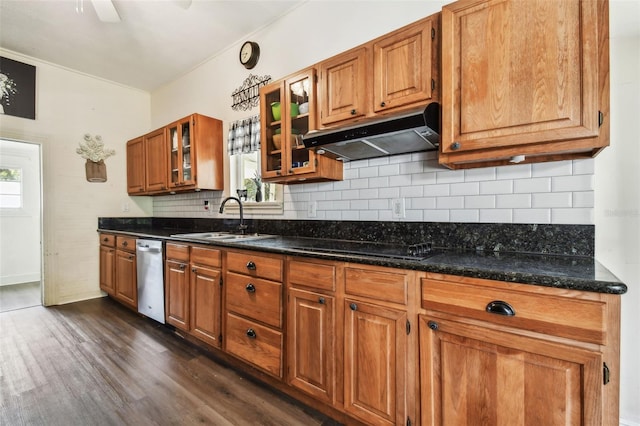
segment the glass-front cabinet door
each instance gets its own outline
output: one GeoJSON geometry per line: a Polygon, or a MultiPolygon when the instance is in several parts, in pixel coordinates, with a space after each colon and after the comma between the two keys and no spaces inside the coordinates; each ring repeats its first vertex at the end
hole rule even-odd
{"type": "Polygon", "coordinates": [[[192,147],[193,125],[191,116],[180,121],[174,123],[168,126],[168,135],[171,147],[170,158],[170,169],[169,184],[170,188],[179,188],[192,185],[195,185],[195,173],[192,161],[194,154],[192,147]]]}
{"type": "Polygon", "coordinates": [[[260,91],[261,133],[261,158],[262,180],[278,178],[282,175],[283,165],[286,161],[282,147],[282,140],[285,129],[284,127],[286,120],[282,121],[282,110],[281,105],[284,101],[283,86],[282,82],[276,82],[263,87],[260,91]]]}
{"type": "Polygon", "coordinates": [[[270,84],[262,88],[260,92],[261,100],[261,127],[262,177],[267,180],[284,182],[308,177],[303,175],[307,175],[316,171],[315,153],[305,148],[301,137],[316,126],[315,115],[315,87],[314,83],[315,69],[309,69],[293,76],[270,84]]]}

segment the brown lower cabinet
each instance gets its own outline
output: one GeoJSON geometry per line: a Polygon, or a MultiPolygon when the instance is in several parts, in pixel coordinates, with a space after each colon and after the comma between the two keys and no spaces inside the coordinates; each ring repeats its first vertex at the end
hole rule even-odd
{"type": "MultiPolygon", "coordinates": [[[[246,250],[225,250],[186,244],[166,243],[166,322],[220,351],[237,366],[278,389],[349,424],[386,425],[454,425],[458,424],[527,425],[614,425],[618,424],[619,388],[620,297],[616,295],[553,288],[318,259],[291,257],[246,250]]],[[[125,239],[101,234],[101,289],[109,288],[109,266],[114,260],[112,249],[126,253],[125,239]]],[[[127,287],[117,288],[131,266],[131,259],[115,257],[115,268],[123,271],[115,274],[116,299],[128,304],[127,287]]]]}
{"type": "Polygon", "coordinates": [[[137,284],[135,244],[135,238],[101,233],[100,238],[100,289],[129,307],[137,310],[137,284]]]}
{"type": "Polygon", "coordinates": [[[166,247],[165,278],[166,283],[165,296],[166,322],[186,332],[214,347],[220,347],[221,331],[221,254],[220,250],[196,246],[168,243],[166,247]]]}

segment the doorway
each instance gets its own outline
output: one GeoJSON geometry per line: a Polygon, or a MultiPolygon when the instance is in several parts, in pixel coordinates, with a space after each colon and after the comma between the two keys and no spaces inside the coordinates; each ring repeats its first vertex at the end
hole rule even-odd
{"type": "Polygon", "coordinates": [[[42,259],[42,219],[41,146],[37,144],[4,139],[0,139],[0,312],[41,305],[43,300],[42,259]]]}

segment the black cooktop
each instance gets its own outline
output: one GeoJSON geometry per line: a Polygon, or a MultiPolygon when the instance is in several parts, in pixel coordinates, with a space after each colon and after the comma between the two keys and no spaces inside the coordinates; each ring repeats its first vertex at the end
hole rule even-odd
{"type": "Polygon", "coordinates": [[[400,244],[388,244],[368,242],[361,241],[295,238],[287,247],[291,249],[303,251],[324,252],[324,253],[365,256],[417,260],[423,259],[436,254],[432,248],[430,243],[424,243],[408,245],[400,244]]]}

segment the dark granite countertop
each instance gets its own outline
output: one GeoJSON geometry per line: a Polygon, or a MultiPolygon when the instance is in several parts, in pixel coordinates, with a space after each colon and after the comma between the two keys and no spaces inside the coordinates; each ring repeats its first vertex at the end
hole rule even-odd
{"type": "Polygon", "coordinates": [[[614,294],[624,294],[627,290],[627,286],[591,256],[582,256],[550,254],[538,254],[497,251],[449,249],[439,248],[428,256],[415,258],[399,256],[386,256],[386,250],[391,244],[347,240],[284,236],[276,236],[272,238],[242,241],[229,241],[221,240],[212,242],[171,236],[176,234],[192,232],[192,229],[161,228],[148,225],[125,226],[107,226],[98,228],[99,232],[117,232],[143,238],[160,238],[169,241],[180,241],[298,256],[311,257],[447,274],[542,286],[614,294]],[[368,250],[360,250],[365,244],[368,250]]]}

